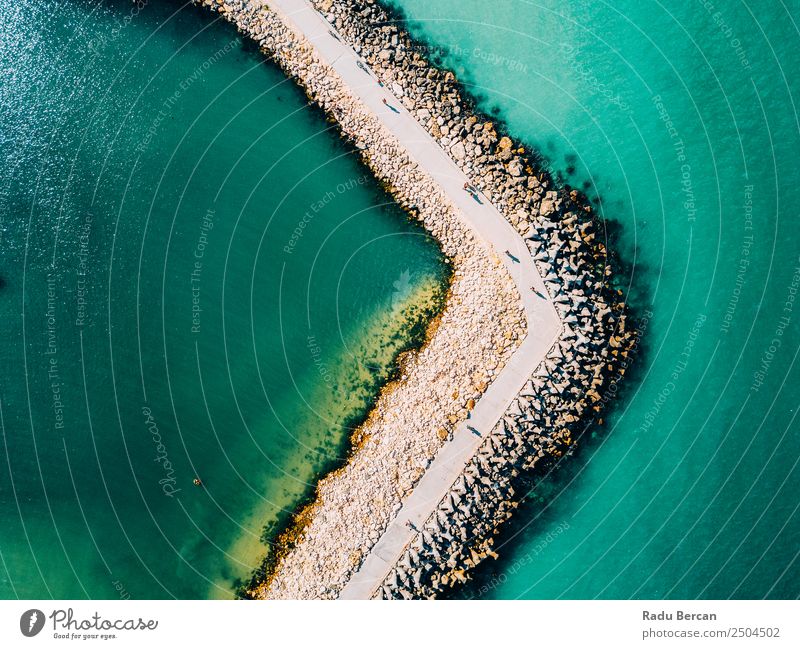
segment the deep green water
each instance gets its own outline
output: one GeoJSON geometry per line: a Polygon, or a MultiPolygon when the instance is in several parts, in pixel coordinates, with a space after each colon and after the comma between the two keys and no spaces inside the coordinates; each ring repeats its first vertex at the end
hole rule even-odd
{"type": "Polygon", "coordinates": [[[638,366],[603,431],[590,431],[579,454],[541,484],[502,539],[500,556],[461,596],[503,598],[794,598],[800,595],[800,484],[798,423],[800,303],[793,302],[800,279],[800,175],[796,156],[800,150],[800,4],[790,3],[707,2],[665,3],[628,0],[612,3],[557,0],[486,2],[478,0],[396,0],[411,21],[411,27],[508,126],[514,134],[541,150],[568,182],[603,198],[602,215],[622,226],[615,244],[627,260],[630,300],[646,318],[638,366]]]}
{"type": "Polygon", "coordinates": [[[295,507],[317,474],[339,457],[347,437],[346,424],[364,412],[398,351],[410,343],[409,328],[447,279],[437,246],[394,207],[291,82],[238,37],[228,24],[183,3],[152,0],[141,12],[130,1],[24,0],[0,5],[0,304],[3,326],[0,390],[3,444],[0,467],[0,597],[229,597],[236,579],[247,578],[266,550],[259,540],[263,527],[295,507]],[[206,486],[192,486],[197,475],[206,486]]]}

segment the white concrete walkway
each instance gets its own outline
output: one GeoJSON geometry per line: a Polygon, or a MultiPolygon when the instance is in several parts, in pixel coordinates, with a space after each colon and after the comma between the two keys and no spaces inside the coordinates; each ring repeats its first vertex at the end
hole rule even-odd
{"type": "Polygon", "coordinates": [[[306,0],[268,0],[269,7],[300,32],[315,46],[319,56],[335,70],[365,106],[375,113],[415,160],[446,192],[478,239],[482,240],[504,260],[521,296],[528,322],[528,331],[524,340],[478,402],[469,420],[456,427],[452,440],[444,445],[400,510],[340,595],[340,599],[368,599],[376,590],[416,534],[407,523],[420,528],[437,506],[554,343],[561,329],[561,323],[551,300],[536,295],[532,288],[547,297],[547,291],[523,239],[481,193],[479,203],[462,188],[468,179],[448,155],[387,88],[379,86],[373,74],[356,65],[360,58],[326,20],[306,0]],[[508,252],[519,261],[512,260],[508,252]]]}

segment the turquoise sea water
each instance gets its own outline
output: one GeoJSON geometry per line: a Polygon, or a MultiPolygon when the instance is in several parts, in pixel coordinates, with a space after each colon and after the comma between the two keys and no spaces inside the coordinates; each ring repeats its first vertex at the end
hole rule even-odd
{"type": "Polygon", "coordinates": [[[794,598],[800,595],[799,426],[796,416],[800,397],[800,304],[794,301],[800,278],[798,151],[800,147],[800,5],[796,3],[569,2],[562,0],[483,2],[476,0],[397,0],[412,29],[513,132],[541,151],[570,184],[602,198],[602,215],[621,225],[614,244],[628,262],[629,296],[645,318],[640,361],[603,431],[583,443],[581,453],[537,487],[531,499],[501,539],[500,557],[458,596],[502,598],[794,598]]]}
{"type": "Polygon", "coordinates": [[[306,495],[315,475],[336,461],[345,446],[348,429],[374,397],[396,353],[410,343],[410,330],[446,283],[446,268],[435,243],[393,206],[296,87],[221,20],[184,3],[151,1],[141,11],[129,1],[23,0],[0,6],[0,306],[4,328],[0,374],[2,445],[0,469],[0,597],[230,597],[236,579],[246,579],[263,555],[262,527],[278,523],[306,495]]]}

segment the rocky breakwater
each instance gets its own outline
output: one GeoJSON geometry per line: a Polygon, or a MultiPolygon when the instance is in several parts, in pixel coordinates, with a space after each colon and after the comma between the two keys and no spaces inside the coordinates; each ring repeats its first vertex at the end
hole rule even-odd
{"type": "Polygon", "coordinates": [[[559,187],[535,159],[477,110],[452,73],[433,66],[424,55],[426,48],[397,25],[403,23],[373,0],[313,0],[316,7],[356,50],[382,82],[393,91],[477,187],[481,189],[525,239],[564,325],[559,339],[445,497],[421,529],[373,596],[387,598],[434,597],[468,578],[470,570],[488,556],[496,556],[492,548],[499,525],[509,518],[521,499],[520,479],[547,469],[572,450],[578,439],[596,424],[601,411],[628,368],[636,340],[621,292],[613,287],[612,261],[604,242],[604,229],[585,197],[567,187],[559,187]]]}
{"type": "Polygon", "coordinates": [[[250,589],[250,596],[276,598],[335,598],[388,525],[456,424],[465,418],[524,337],[528,328],[516,288],[500,260],[474,236],[442,190],[408,155],[402,146],[354,96],[334,71],[320,60],[312,46],[263,1],[204,0],[200,3],[218,11],[258,42],[264,52],[302,85],[309,97],[330,115],[367,164],[403,207],[436,238],[453,265],[453,277],[442,316],[431,328],[425,346],[403,359],[400,379],[383,390],[368,419],[353,436],[354,450],[345,465],[320,481],[313,503],[298,515],[291,527],[282,534],[250,589]]]}

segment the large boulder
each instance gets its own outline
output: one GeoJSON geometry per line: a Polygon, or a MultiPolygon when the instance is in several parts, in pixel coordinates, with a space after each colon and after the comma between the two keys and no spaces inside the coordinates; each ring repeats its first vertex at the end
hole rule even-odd
{"type": "Polygon", "coordinates": [[[466,151],[463,142],[459,140],[450,148],[450,152],[456,160],[463,160],[466,155],[466,151]]]}

